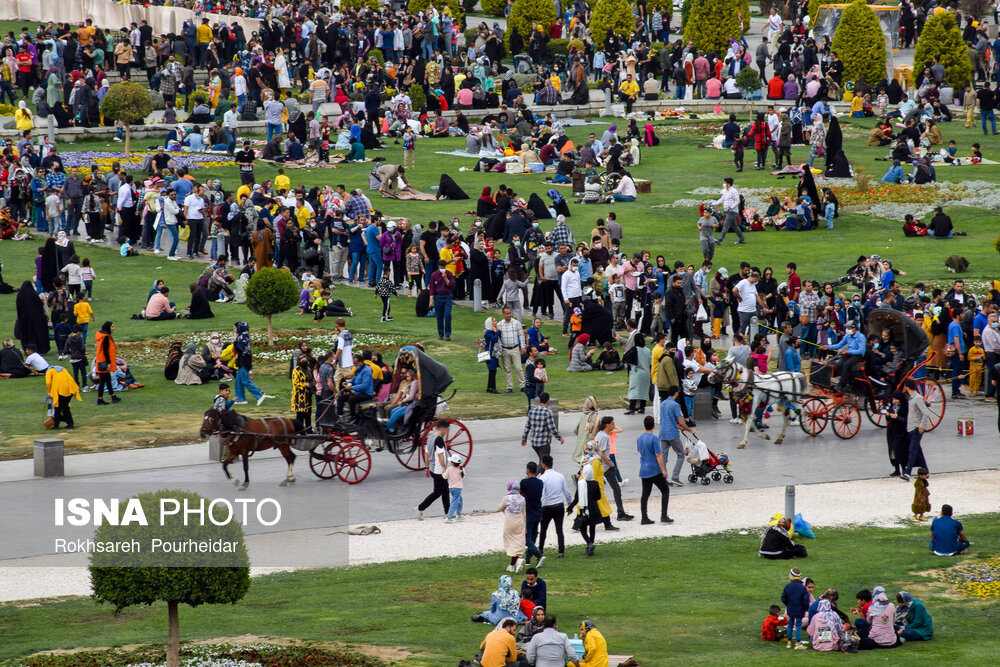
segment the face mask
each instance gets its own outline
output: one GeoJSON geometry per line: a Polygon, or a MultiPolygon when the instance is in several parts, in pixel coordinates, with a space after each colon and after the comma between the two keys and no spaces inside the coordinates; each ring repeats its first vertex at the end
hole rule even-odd
{"type": "Polygon", "coordinates": [[[1000,327],[1000,322],[994,322],[990,323],[990,325],[991,328],[996,329],[999,327],[1000,327]]]}
{"type": "Polygon", "coordinates": [[[594,246],[595,249],[600,249],[602,246],[602,244],[600,243],[595,243],[594,246]]]}
{"type": "Polygon", "coordinates": [[[537,222],[532,224],[532,227],[536,229],[539,228],[539,222],[538,224],[537,222]]]}
{"type": "Polygon", "coordinates": [[[577,272],[578,270],[578,268],[574,266],[573,266],[569,269],[573,272],[577,272]]]}
{"type": "Polygon", "coordinates": [[[515,241],[511,244],[515,247],[519,247],[520,245],[520,241],[515,241]]]}

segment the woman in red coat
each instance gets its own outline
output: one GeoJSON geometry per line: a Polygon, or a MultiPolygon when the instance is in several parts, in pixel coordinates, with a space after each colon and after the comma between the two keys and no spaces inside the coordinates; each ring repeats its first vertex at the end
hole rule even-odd
{"type": "Polygon", "coordinates": [[[768,150],[772,142],[770,130],[768,124],[765,119],[764,113],[758,112],[756,121],[752,125],[750,130],[746,137],[747,140],[753,138],[757,157],[755,169],[760,170],[765,168],[768,150]]]}

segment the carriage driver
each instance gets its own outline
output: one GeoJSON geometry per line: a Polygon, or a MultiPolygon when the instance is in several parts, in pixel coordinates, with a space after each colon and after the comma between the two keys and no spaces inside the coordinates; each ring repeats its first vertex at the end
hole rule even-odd
{"type": "Polygon", "coordinates": [[[852,375],[855,368],[864,358],[866,350],[866,337],[859,332],[857,322],[852,320],[847,323],[845,336],[835,344],[822,346],[822,349],[835,350],[843,348],[834,363],[838,365],[839,369],[840,383],[833,388],[843,391],[847,389],[850,385],[852,375]]]}
{"type": "Polygon", "coordinates": [[[354,367],[354,373],[349,383],[345,383],[345,388],[350,391],[341,391],[337,398],[337,415],[342,417],[344,401],[349,404],[350,416],[352,420],[357,417],[357,404],[372,400],[374,392],[373,378],[371,369],[364,361],[362,355],[356,353],[353,357],[354,367]]]}

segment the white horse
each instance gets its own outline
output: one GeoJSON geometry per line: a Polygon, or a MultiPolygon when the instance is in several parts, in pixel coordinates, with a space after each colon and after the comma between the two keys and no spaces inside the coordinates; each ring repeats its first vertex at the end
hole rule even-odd
{"type": "Polygon", "coordinates": [[[714,384],[720,381],[729,384],[735,398],[752,391],[752,401],[750,414],[746,421],[746,428],[742,439],[738,445],[740,449],[745,448],[751,429],[762,439],[768,440],[769,436],[757,427],[754,416],[758,408],[776,404],[778,409],[784,414],[781,432],[775,440],[775,444],[782,444],[790,421],[790,414],[792,410],[798,411],[804,394],[808,392],[808,382],[805,374],[798,372],[780,371],[772,373],[760,373],[727,358],[713,370],[709,377],[709,383],[714,384]]]}

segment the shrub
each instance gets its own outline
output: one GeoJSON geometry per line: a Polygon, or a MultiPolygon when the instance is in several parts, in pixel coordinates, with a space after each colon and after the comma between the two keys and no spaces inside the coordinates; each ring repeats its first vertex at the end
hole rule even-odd
{"type": "Polygon", "coordinates": [[[810,18],[810,26],[815,25],[815,20],[816,20],[819,9],[822,4],[827,4],[822,0],[810,0],[809,5],[808,11],[808,15],[810,18]]]}
{"type": "Polygon", "coordinates": [[[569,39],[550,39],[546,45],[547,53],[550,59],[551,58],[556,55],[563,55],[568,56],[569,52],[569,39]]]}
{"type": "Polygon", "coordinates": [[[130,124],[141,123],[154,110],[147,88],[139,84],[130,82],[121,82],[110,86],[101,103],[100,109],[105,118],[112,121],[123,121],[125,128],[125,147],[124,154],[126,158],[130,156],[130,124]]]}
{"type": "Polygon", "coordinates": [[[341,0],[340,5],[342,10],[351,9],[358,9],[362,7],[367,7],[374,11],[379,11],[379,5],[378,0],[341,0]]]}
{"type": "Polygon", "coordinates": [[[741,35],[739,21],[735,11],[737,6],[736,0],[693,0],[687,24],[684,30],[684,39],[692,41],[696,48],[707,53],[714,51],[723,56],[729,47],[729,38],[739,39],[741,35]]]}
{"type": "Polygon", "coordinates": [[[410,85],[407,91],[407,95],[410,96],[412,108],[418,110],[424,107],[427,103],[426,95],[422,86],[416,82],[410,85]]]}
{"type": "Polygon", "coordinates": [[[268,325],[268,346],[273,345],[272,316],[295,307],[299,301],[299,293],[298,284],[294,277],[286,270],[277,269],[272,267],[265,267],[257,271],[247,284],[246,293],[246,303],[251,312],[266,318],[268,325]]]}
{"type": "Polygon", "coordinates": [[[682,33],[686,27],[687,21],[691,10],[692,0],[683,0],[681,8],[681,29],[682,33]]]}
{"type": "Polygon", "coordinates": [[[843,81],[857,82],[862,75],[870,83],[881,81],[886,75],[886,61],[885,42],[880,24],[873,11],[865,4],[865,0],[855,0],[844,10],[832,42],[832,49],[844,63],[843,81]]]}
{"type": "Polygon", "coordinates": [[[369,50],[368,55],[375,58],[379,64],[384,66],[385,60],[384,54],[382,50],[373,48],[369,50]]]}
{"type": "MultiPolygon", "coordinates": [[[[442,5],[447,6],[453,18],[458,20],[460,29],[465,26],[465,10],[462,4],[461,0],[438,0],[435,4],[439,11],[443,9],[442,5]]],[[[420,11],[424,11],[429,7],[431,0],[409,0],[408,8],[411,13],[415,14],[420,11]]]]}
{"type": "Polygon", "coordinates": [[[480,5],[483,12],[489,16],[500,17],[504,16],[506,5],[506,0],[480,0],[480,5]]]}
{"type": "Polygon", "coordinates": [[[477,37],[477,29],[471,28],[463,31],[466,47],[472,46],[475,42],[477,37]]]}
{"type": "Polygon", "coordinates": [[[635,18],[627,0],[597,0],[590,23],[591,34],[595,45],[602,46],[609,32],[626,37],[635,29],[635,18]]]}
{"type": "Polygon", "coordinates": [[[938,58],[946,73],[945,81],[958,90],[972,78],[972,70],[967,47],[962,38],[962,34],[951,14],[945,12],[931,15],[926,22],[914,54],[914,70],[919,71],[925,63],[931,62],[934,57],[938,58]]]}
{"type": "Polygon", "coordinates": [[[516,27],[520,36],[527,47],[533,23],[538,22],[547,33],[548,29],[557,19],[554,6],[552,0],[515,0],[512,7],[504,37],[505,45],[509,48],[509,41],[512,27],[516,27]]]}
{"type": "Polygon", "coordinates": [[[752,94],[761,88],[760,72],[751,67],[743,67],[737,75],[734,82],[736,86],[741,92],[745,98],[749,99],[752,94]]]}
{"type": "MultiPolygon", "coordinates": [[[[189,524],[183,511],[172,515],[161,512],[162,500],[173,500],[193,507],[208,506],[208,499],[194,493],[179,491],[160,491],[137,495],[148,523],[147,527],[132,523],[100,525],[95,535],[95,543],[139,543],[141,551],[129,553],[92,553],[90,560],[90,571],[94,596],[97,601],[114,605],[117,612],[129,606],[150,605],[160,600],[168,603],[167,665],[177,665],[179,653],[178,604],[232,604],[243,598],[250,586],[249,565],[242,528],[232,515],[227,523],[216,525],[210,520],[189,524]],[[191,541],[202,543],[216,540],[237,545],[232,555],[222,556],[205,553],[155,552],[152,547],[156,538],[165,543],[191,541]]],[[[222,521],[225,514],[214,513],[215,520],[222,521]]]]}

